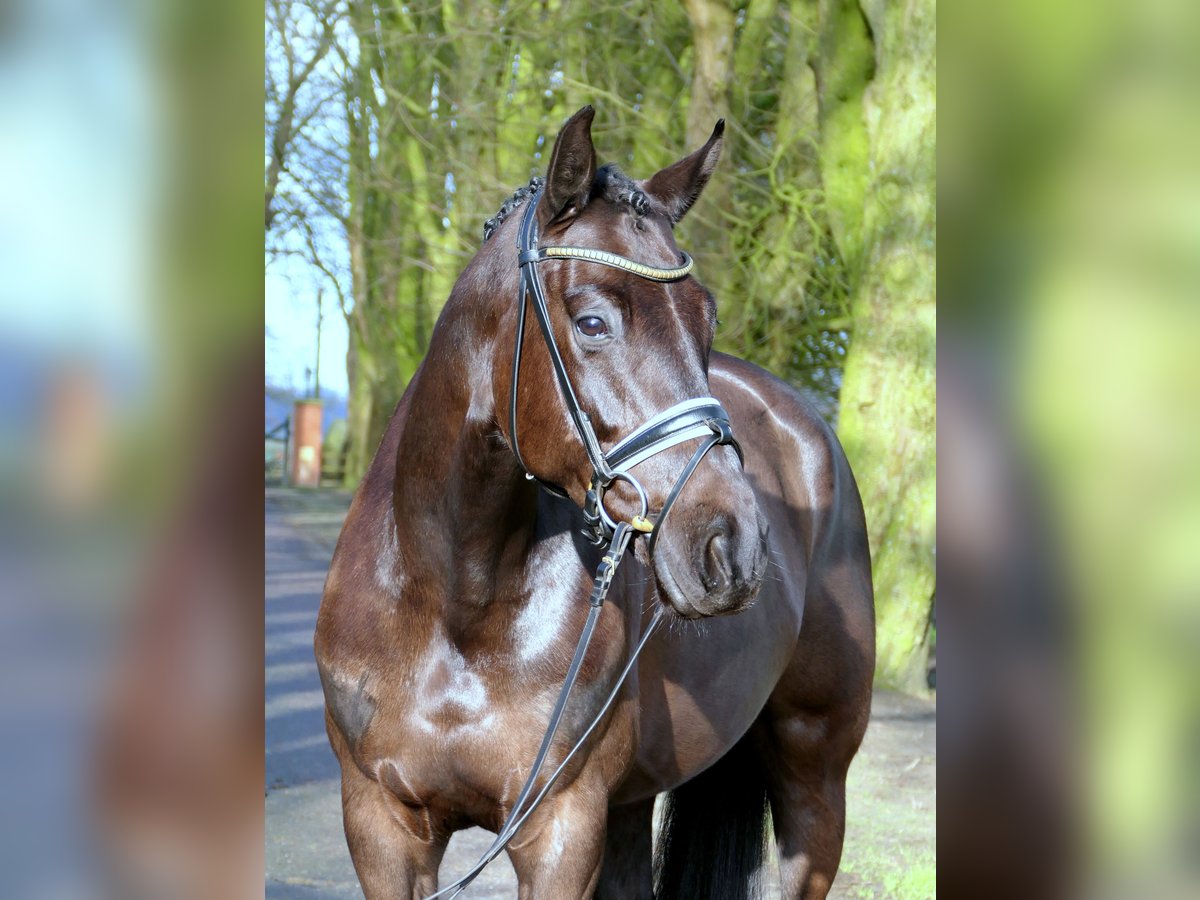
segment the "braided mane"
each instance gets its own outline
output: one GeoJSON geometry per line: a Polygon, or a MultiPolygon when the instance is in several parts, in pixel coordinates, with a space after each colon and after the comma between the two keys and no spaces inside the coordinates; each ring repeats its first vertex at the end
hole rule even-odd
{"type": "Polygon", "coordinates": [[[483,229],[483,241],[486,242],[496,230],[500,227],[507,217],[529,197],[544,185],[544,178],[534,175],[527,184],[517,189],[503,204],[498,212],[492,217],[485,221],[483,229]]]}
{"type": "MultiPolygon", "coordinates": [[[[591,192],[592,199],[601,198],[615,204],[628,206],[639,217],[646,215],[651,209],[651,199],[633,180],[623,173],[613,164],[607,164],[598,170],[591,192]]],[[[486,242],[503,223],[508,216],[544,185],[546,179],[534,175],[527,184],[518,188],[503,204],[496,214],[484,222],[482,241],[486,242]]]]}

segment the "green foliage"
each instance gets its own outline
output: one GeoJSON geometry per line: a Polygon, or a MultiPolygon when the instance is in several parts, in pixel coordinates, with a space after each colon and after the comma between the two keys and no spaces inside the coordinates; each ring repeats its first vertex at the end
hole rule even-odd
{"type": "Polygon", "coordinates": [[[862,856],[846,858],[841,867],[842,876],[852,875],[861,886],[856,885],[847,889],[846,896],[868,900],[884,896],[890,900],[933,900],[936,896],[936,864],[932,853],[924,849],[919,852],[901,852],[899,857],[892,852],[884,853],[876,847],[862,856]]]}

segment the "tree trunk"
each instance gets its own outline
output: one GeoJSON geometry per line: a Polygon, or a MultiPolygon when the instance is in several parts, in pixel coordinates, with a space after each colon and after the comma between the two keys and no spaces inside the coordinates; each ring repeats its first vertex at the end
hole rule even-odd
{"type": "Polygon", "coordinates": [[[343,475],[343,485],[348,488],[356,487],[370,459],[370,424],[372,413],[371,375],[360,359],[359,343],[353,338],[354,324],[349,322],[351,336],[347,352],[348,391],[345,460],[343,475]]]}
{"type": "Polygon", "coordinates": [[[728,114],[727,88],[734,41],[735,16],[731,6],[722,0],[685,0],[685,6],[691,23],[695,58],[687,135],[688,146],[693,149],[701,146],[708,137],[716,120],[728,114]]]}
{"type": "Polygon", "coordinates": [[[864,109],[864,96],[875,72],[875,49],[865,16],[855,0],[819,0],[819,25],[818,48],[814,69],[818,89],[821,173],[830,227],[850,278],[856,282],[861,272],[864,238],[863,217],[870,176],[870,148],[864,109]]]}
{"type": "MultiPolygon", "coordinates": [[[[735,16],[732,7],[723,0],[684,0],[691,25],[694,57],[691,96],[688,113],[686,153],[703,146],[718,120],[729,116],[728,90],[734,45],[735,16]]],[[[728,259],[730,251],[729,232],[722,221],[721,212],[730,209],[731,179],[713,178],[705,189],[704,201],[688,218],[684,232],[692,245],[707,248],[713,259],[728,259]]],[[[728,129],[725,139],[726,147],[733,136],[728,129]]]]}
{"type": "MultiPolygon", "coordinates": [[[[930,599],[935,588],[935,310],[934,1],[880,2],[864,7],[876,41],[874,78],[860,95],[868,144],[870,181],[861,211],[862,239],[856,245],[850,238],[854,208],[846,206],[842,223],[848,252],[860,254],[861,268],[853,300],[854,331],[843,379],[839,433],[862,492],[872,548],[877,617],[877,676],[882,682],[907,689],[921,688],[930,599]]],[[[825,161],[827,166],[856,155],[858,122],[841,121],[856,105],[852,94],[835,115],[841,134],[853,144],[825,161]]],[[[857,190],[848,178],[843,187],[848,195],[857,190]]],[[[845,83],[856,84],[858,79],[847,74],[845,83]]]]}

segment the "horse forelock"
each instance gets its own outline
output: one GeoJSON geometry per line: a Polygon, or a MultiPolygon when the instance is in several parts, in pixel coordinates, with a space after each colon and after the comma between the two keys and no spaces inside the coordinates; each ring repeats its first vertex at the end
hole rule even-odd
{"type": "Polygon", "coordinates": [[[592,189],[591,195],[592,199],[602,199],[619,206],[627,206],[640,218],[652,211],[652,200],[639,184],[624,173],[614,164],[607,164],[598,170],[592,189]]]}

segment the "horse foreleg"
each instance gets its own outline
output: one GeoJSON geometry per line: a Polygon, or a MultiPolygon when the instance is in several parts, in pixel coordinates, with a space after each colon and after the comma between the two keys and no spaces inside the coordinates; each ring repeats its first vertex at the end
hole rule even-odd
{"type": "Polygon", "coordinates": [[[437,890],[438,870],[448,838],[432,829],[426,817],[403,802],[388,788],[363,774],[351,760],[343,762],[342,796],[344,828],[352,860],[366,900],[421,900],[437,890]]]}
{"type": "Polygon", "coordinates": [[[763,749],[768,773],[768,792],[779,855],[781,896],[787,900],[823,900],[828,894],[839,866],[845,831],[845,784],[848,765],[861,738],[861,729],[841,727],[832,717],[796,712],[782,720],[769,721],[770,746],[763,749]]]}
{"type": "Polygon", "coordinates": [[[577,782],[564,792],[547,799],[507,848],[518,879],[520,900],[543,900],[547,898],[590,898],[596,889],[603,857],[607,816],[607,792],[600,786],[581,785],[577,782]]]}
{"type": "Polygon", "coordinates": [[[650,900],[653,896],[652,871],[652,825],[654,798],[632,804],[609,807],[603,863],[595,895],[596,900],[650,900]]]}

